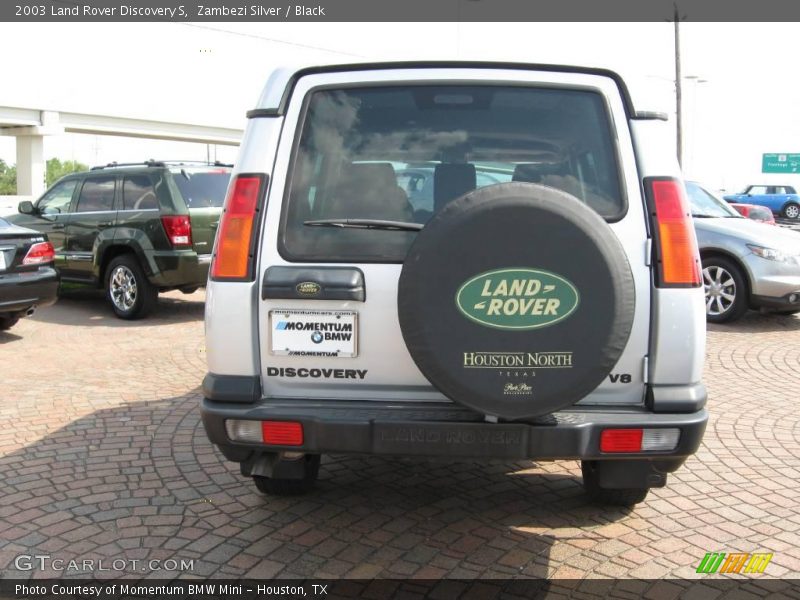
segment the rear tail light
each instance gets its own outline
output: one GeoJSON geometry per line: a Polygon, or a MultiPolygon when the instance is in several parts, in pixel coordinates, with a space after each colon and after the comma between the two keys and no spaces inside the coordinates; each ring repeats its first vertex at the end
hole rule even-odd
{"type": "Polygon", "coordinates": [[[623,453],[640,452],[642,445],[643,429],[608,429],[601,432],[600,448],[602,452],[611,453],[623,453]]]}
{"type": "Polygon", "coordinates": [[[191,223],[188,215],[178,215],[174,216],[161,216],[163,226],[169,240],[173,247],[188,246],[192,245],[191,230],[191,223]]]}
{"type": "Polygon", "coordinates": [[[645,178],[645,189],[654,227],[656,259],[658,267],[658,274],[656,283],[657,287],[699,287],[701,283],[701,271],[698,247],[690,210],[683,184],[675,178],[645,178]]]}
{"type": "Polygon", "coordinates": [[[226,420],[226,430],[230,439],[237,441],[253,443],[261,443],[280,446],[302,446],[304,442],[303,425],[298,422],[276,421],[234,420],[226,420]]]}
{"type": "Polygon", "coordinates": [[[295,422],[263,421],[262,424],[263,443],[273,445],[300,446],[303,444],[303,428],[301,423],[295,422]]]}
{"type": "Polygon", "coordinates": [[[211,268],[211,279],[216,280],[251,280],[255,239],[255,215],[258,208],[258,203],[262,190],[262,175],[238,175],[229,188],[221,221],[211,268]]]}
{"type": "Polygon", "coordinates": [[[49,263],[54,261],[55,253],[52,243],[48,241],[32,244],[22,262],[23,265],[32,265],[49,263]]]}
{"type": "Polygon", "coordinates": [[[659,429],[607,429],[602,431],[600,441],[600,450],[604,453],[632,453],[666,451],[674,450],[677,446],[680,438],[680,430],[676,428],[661,428],[659,429]]]}

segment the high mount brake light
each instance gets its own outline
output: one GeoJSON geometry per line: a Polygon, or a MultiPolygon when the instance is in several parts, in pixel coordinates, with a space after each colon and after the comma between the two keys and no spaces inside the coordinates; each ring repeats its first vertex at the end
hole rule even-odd
{"type": "Polygon", "coordinates": [[[645,188],[655,235],[655,254],[658,268],[657,287],[699,287],[701,283],[701,273],[699,252],[692,219],[684,187],[681,181],[673,178],[645,178],[645,188]]]}
{"type": "Polygon", "coordinates": [[[226,198],[214,255],[211,267],[211,279],[216,280],[252,280],[253,248],[255,241],[255,218],[264,180],[260,175],[238,175],[231,185],[226,198]]]}
{"type": "Polygon", "coordinates": [[[45,264],[54,261],[55,255],[54,248],[51,242],[47,241],[48,242],[41,242],[31,245],[22,262],[23,265],[45,264]]]}

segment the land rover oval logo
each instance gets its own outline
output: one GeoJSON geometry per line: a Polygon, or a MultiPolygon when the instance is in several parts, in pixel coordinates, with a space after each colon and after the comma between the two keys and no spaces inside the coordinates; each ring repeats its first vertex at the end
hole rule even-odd
{"type": "Polygon", "coordinates": [[[573,284],[563,277],[546,271],[526,268],[508,268],[481,273],[462,284],[456,295],[456,303],[463,316],[485,326],[502,329],[524,330],[545,327],[563,320],[573,313],[579,304],[579,293],[573,284]]]}
{"type": "Polygon", "coordinates": [[[308,296],[314,296],[320,293],[321,287],[318,283],[314,282],[304,282],[297,284],[296,289],[299,295],[308,296]]]}

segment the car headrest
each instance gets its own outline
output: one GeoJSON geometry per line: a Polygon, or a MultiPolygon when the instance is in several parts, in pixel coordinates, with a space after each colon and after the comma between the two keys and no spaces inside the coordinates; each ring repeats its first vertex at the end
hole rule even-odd
{"type": "Polygon", "coordinates": [[[473,164],[442,163],[435,166],[434,174],[434,210],[438,211],[443,205],[452,200],[476,189],[476,170],[473,164]]]}
{"type": "Polygon", "coordinates": [[[355,163],[349,165],[343,169],[340,186],[350,186],[357,187],[361,189],[366,188],[385,189],[389,187],[397,185],[395,173],[390,163],[355,163]]]}
{"type": "Polygon", "coordinates": [[[406,221],[411,218],[411,209],[404,191],[398,186],[394,170],[390,163],[354,163],[343,168],[340,179],[327,210],[326,218],[368,218],[389,220],[406,221]]]}
{"type": "Polygon", "coordinates": [[[540,169],[540,165],[536,163],[522,163],[516,165],[513,172],[512,181],[519,182],[539,183],[542,179],[542,173],[540,169]]]}

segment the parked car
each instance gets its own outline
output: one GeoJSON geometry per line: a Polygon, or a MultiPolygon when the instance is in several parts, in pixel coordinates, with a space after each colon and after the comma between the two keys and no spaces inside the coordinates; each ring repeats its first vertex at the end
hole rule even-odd
{"type": "Polygon", "coordinates": [[[64,281],[84,283],[104,288],[116,315],[124,319],[142,318],[154,308],[159,292],[177,288],[189,294],[206,283],[213,242],[230,176],[230,165],[156,161],[132,164],[111,164],[61,178],[34,203],[27,201],[19,203],[19,214],[8,218],[13,222],[47,234],[55,247],[55,265],[64,281]]]}
{"type": "Polygon", "coordinates": [[[705,334],[700,258],[678,166],[669,149],[670,126],[657,114],[636,112],[622,78],[607,70],[481,63],[367,64],[276,71],[249,118],[212,258],[206,307],[207,374],[203,383],[202,419],[210,440],[267,494],[301,493],[313,487],[324,452],[494,459],[580,459],[586,493],[599,503],[630,505],[640,502],[697,450],[707,421],[705,388],[701,382],[705,334]],[[394,164],[433,163],[433,199],[426,222],[417,221],[394,164]],[[477,165],[502,165],[515,181],[480,186],[477,165]],[[651,245],[648,231],[660,232],[651,245]]]}
{"type": "Polygon", "coordinates": [[[706,314],[708,321],[718,323],[736,320],[745,314],[748,309],[762,309],[789,314],[800,312],[800,233],[770,226],[742,217],[729,205],[695,182],[687,182],[686,187],[692,211],[702,261],[706,303],[706,314]]]}
{"type": "Polygon", "coordinates": [[[776,222],[772,213],[768,208],[750,204],[734,203],[730,203],[730,206],[736,210],[742,216],[749,219],[771,225],[776,225],[776,222]]]}
{"type": "Polygon", "coordinates": [[[6,220],[0,217],[0,330],[8,330],[18,322],[20,318],[33,315],[37,308],[51,305],[57,300],[58,284],[58,275],[53,266],[55,252],[52,245],[45,236],[36,231],[11,224],[6,220]]]}
{"type": "Polygon", "coordinates": [[[724,196],[724,200],[733,203],[747,203],[767,207],[777,216],[792,219],[800,218],[800,197],[794,187],[786,185],[779,186],[771,185],[750,185],[741,193],[724,196]]]}

